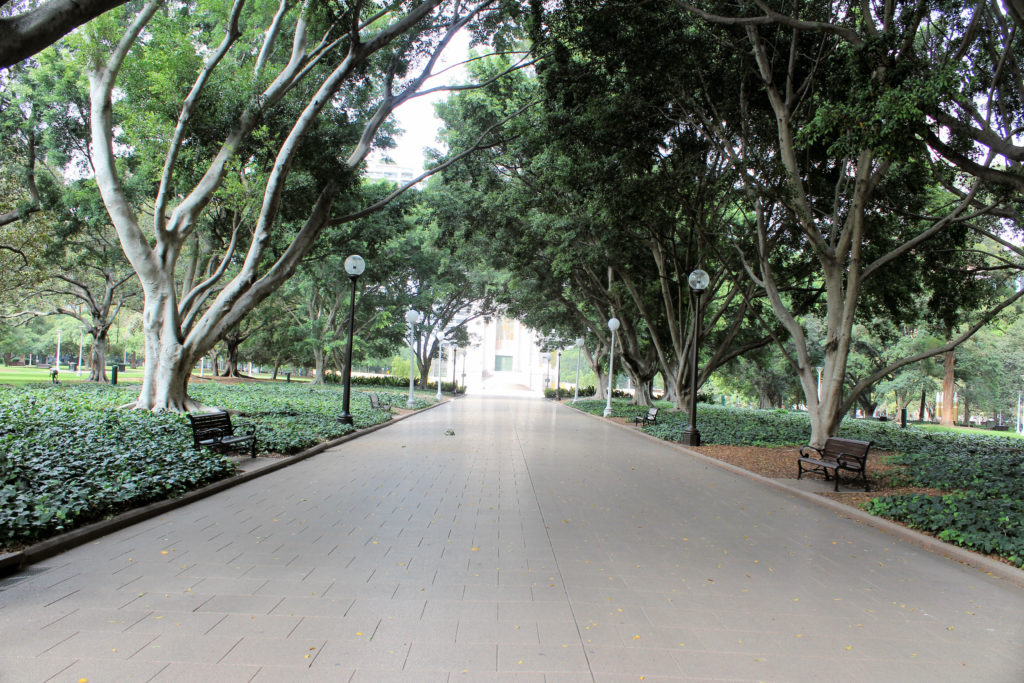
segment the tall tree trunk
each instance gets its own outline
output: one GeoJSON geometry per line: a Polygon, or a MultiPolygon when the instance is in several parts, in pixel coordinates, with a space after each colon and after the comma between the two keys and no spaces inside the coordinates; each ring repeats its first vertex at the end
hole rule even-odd
{"type": "Polygon", "coordinates": [[[106,368],[107,346],[107,339],[106,328],[94,337],[90,352],[90,373],[88,381],[92,382],[103,383],[107,383],[106,368]]]}
{"type": "Polygon", "coordinates": [[[671,402],[675,405],[677,405],[680,398],[679,395],[678,388],[673,381],[670,381],[669,377],[662,371],[662,377],[665,389],[662,399],[671,402]]]}
{"type": "Polygon", "coordinates": [[[858,396],[856,401],[864,412],[864,417],[872,417],[878,405],[878,404],[868,392],[865,392],[858,396]]]}
{"type": "Polygon", "coordinates": [[[275,358],[273,366],[272,380],[277,380],[278,374],[281,364],[280,360],[276,359],[275,358]]]}
{"type": "Polygon", "coordinates": [[[324,375],[326,367],[326,354],[323,348],[319,347],[313,349],[315,373],[313,384],[324,385],[324,375]]]}
{"type": "Polygon", "coordinates": [[[644,406],[649,407],[653,406],[653,393],[652,389],[653,385],[652,381],[646,381],[635,385],[635,403],[640,406],[644,406]]]}
{"type": "Polygon", "coordinates": [[[186,412],[201,406],[187,397],[187,387],[192,368],[199,357],[187,352],[183,344],[179,327],[179,318],[173,277],[168,276],[155,283],[143,283],[145,288],[145,301],[143,313],[143,325],[146,347],[143,382],[135,407],[155,411],[186,412]]]}
{"type": "Polygon", "coordinates": [[[956,421],[956,411],[954,402],[955,384],[955,350],[946,351],[944,362],[943,393],[941,424],[947,426],[953,426],[956,421]]]}
{"type": "Polygon", "coordinates": [[[924,422],[926,411],[926,388],[922,387],[920,403],[919,410],[919,420],[924,422]]]}
{"type": "MultiPolygon", "coordinates": [[[[594,396],[595,400],[605,400],[607,397],[608,375],[603,365],[598,359],[594,359],[590,367],[594,372],[596,377],[595,394],[594,396]]],[[[588,361],[591,359],[588,356],[588,361]]]]}
{"type": "Polygon", "coordinates": [[[233,377],[237,378],[243,376],[239,370],[239,365],[238,358],[240,345],[248,338],[248,334],[241,334],[233,332],[224,336],[223,340],[226,351],[225,369],[223,375],[225,377],[233,377]]]}

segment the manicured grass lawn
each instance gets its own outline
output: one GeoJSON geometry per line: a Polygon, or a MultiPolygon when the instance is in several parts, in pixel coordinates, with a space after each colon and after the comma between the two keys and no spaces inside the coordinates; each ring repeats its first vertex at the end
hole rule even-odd
{"type": "MultiPolygon", "coordinates": [[[[19,386],[34,383],[51,383],[50,370],[24,366],[0,366],[0,384],[7,384],[19,386]]],[[[63,367],[59,371],[58,378],[61,383],[76,383],[87,382],[89,375],[88,370],[83,369],[80,375],[63,367]]],[[[142,377],[142,367],[133,370],[129,368],[118,374],[118,382],[140,382],[142,377]]],[[[110,371],[108,367],[107,376],[110,377],[110,371]]]]}
{"type": "Polygon", "coordinates": [[[956,426],[946,426],[934,424],[920,423],[914,423],[914,427],[925,431],[938,432],[952,432],[975,435],[995,435],[1006,436],[1011,438],[1024,439],[1024,435],[1018,434],[1014,431],[1014,425],[1011,424],[1009,431],[996,431],[988,429],[962,427],[956,426]]]}

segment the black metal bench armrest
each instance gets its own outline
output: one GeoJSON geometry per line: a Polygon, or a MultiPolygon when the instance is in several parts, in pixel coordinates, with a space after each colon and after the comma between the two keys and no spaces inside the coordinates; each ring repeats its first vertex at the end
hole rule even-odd
{"type": "Polygon", "coordinates": [[[848,463],[853,463],[858,469],[863,468],[866,462],[867,455],[859,455],[861,456],[845,453],[841,453],[836,457],[840,465],[844,466],[848,463]]]}
{"type": "Polygon", "coordinates": [[[800,452],[799,450],[800,457],[809,457],[820,460],[823,455],[823,451],[815,447],[809,445],[801,446],[800,452]]]}

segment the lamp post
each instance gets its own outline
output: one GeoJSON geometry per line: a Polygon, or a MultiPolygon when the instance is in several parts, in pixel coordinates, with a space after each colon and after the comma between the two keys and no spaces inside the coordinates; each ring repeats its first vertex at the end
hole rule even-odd
{"type": "Polygon", "coordinates": [[[584,342],[584,338],[577,338],[575,341],[577,349],[577,359],[576,376],[573,403],[577,403],[578,398],[580,368],[580,357],[582,354],[582,346],[584,342]]]}
{"type": "Polygon", "coordinates": [[[437,391],[436,398],[438,401],[442,399],[441,384],[442,380],[441,369],[442,349],[444,345],[443,341],[438,341],[437,366],[437,372],[436,376],[437,380],[437,391]]]}
{"type": "Polygon", "coordinates": [[[546,352],[541,355],[542,360],[544,361],[545,367],[544,382],[542,390],[542,393],[548,389],[550,385],[550,362],[551,354],[546,352]]]}
{"type": "Polygon", "coordinates": [[[356,284],[358,277],[365,271],[365,261],[360,255],[351,255],[344,261],[344,268],[351,281],[352,287],[348,322],[349,334],[348,345],[346,349],[344,386],[343,393],[343,410],[339,420],[344,424],[353,425],[353,418],[350,412],[351,371],[354,329],[354,310],[356,294],[356,284]]]}
{"type": "Polygon", "coordinates": [[[456,374],[457,368],[458,346],[452,343],[451,348],[451,359],[453,383],[453,396],[457,394],[457,381],[456,374]]]}
{"type": "Polygon", "coordinates": [[[556,392],[556,400],[560,400],[560,362],[561,350],[557,348],[556,353],[556,370],[555,374],[556,392]]]}
{"type": "Polygon", "coordinates": [[[614,317],[609,319],[607,324],[611,334],[611,349],[609,359],[609,375],[607,397],[606,407],[602,416],[607,417],[611,416],[613,411],[611,404],[614,376],[614,361],[615,339],[615,333],[620,326],[620,321],[614,317]]]}
{"type": "Polygon", "coordinates": [[[689,421],[689,426],[683,432],[683,443],[692,446],[701,446],[700,434],[696,426],[697,380],[697,361],[700,327],[700,298],[709,283],[709,275],[701,269],[696,269],[688,276],[688,282],[695,299],[693,323],[691,362],[691,381],[689,421]]]}
{"type": "Polygon", "coordinates": [[[80,342],[79,347],[78,362],[76,368],[76,376],[81,376],[81,370],[82,362],[84,339],[84,332],[80,332],[80,342]]]}
{"type": "Polygon", "coordinates": [[[410,327],[410,362],[409,395],[407,403],[407,407],[412,408],[415,406],[414,391],[414,370],[416,362],[415,347],[415,325],[419,318],[419,313],[411,308],[405,315],[405,319],[410,327]]]}

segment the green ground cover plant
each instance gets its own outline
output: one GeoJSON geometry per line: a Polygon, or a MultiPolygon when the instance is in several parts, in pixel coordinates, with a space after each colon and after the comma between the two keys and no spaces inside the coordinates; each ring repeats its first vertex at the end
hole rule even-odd
{"type": "Polygon", "coordinates": [[[124,399],[123,391],[80,391],[76,389],[0,388],[0,547],[28,543],[135,506],[178,495],[190,489],[230,475],[235,466],[225,457],[192,448],[190,432],[179,416],[116,409],[116,405],[124,399]]]}
{"type": "MultiPolygon", "coordinates": [[[[887,474],[893,487],[910,486],[941,490],[941,494],[920,493],[879,496],[862,505],[869,512],[933,534],[943,540],[984,553],[994,554],[1024,568],[1024,445],[1014,436],[961,431],[935,431],[913,427],[901,428],[898,423],[863,420],[845,420],[840,429],[840,436],[872,441],[878,449],[896,452],[888,461],[895,468],[887,474]]],[[[706,444],[765,446],[790,446],[806,443],[811,428],[806,414],[792,411],[744,409],[698,404],[697,425],[706,444]]],[[[644,430],[666,440],[679,441],[688,422],[688,414],[660,411],[657,424],[644,430]]],[[[612,401],[613,416],[631,419],[642,410],[624,401],[612,401]]],[[[601,415],[606,403],[599,401],[579,401],[576,408],[601,415]]]]}
{"type": "MultiPolygon", "coordinates": [[[[872,441],[875,449],[951,456],[959,454],[1000,455],[1024,453],[1024,443],[1014,436],[994,433],[953,431],[930,431],[911,426],[902,429],[897,422],[848,419],[841,424],[839,436],[872,441]]],[[[729,445],[781,446],[806,444],[810,433],[810,423],[807,414],[798,411],[745,409],[700,403],[697,409],[697,426],[705,443],[729,445]]],[[[646,427],[645,431],[664,439],[679,441],[688,422],[688,414],[684,412],[669,412],[670,402],[655,402],[663,409],[658,417],[658,424],[646,427]]],[[[645,410],[624,401],[612,400],[613,415],[630,419],[645,410]]],[[[598,415],[602,414],[605,405],[603,401],[581,401],[574,407],[598,415]]]]}
{"type": "MultiPolygon", "coordinates": [[[[42,385],[0,386],[0,547],[9,547],[36,541],[133,507],[172,497],[233,474],[233,462],[221,455],[194,448],[186,416],[120,409],[137,395],[137,387],[81,384],[42,385]]],[[[238,411],[231,419],[240,432],[256,426],[260,453],[292,453],[347,433],[354,428],[336,421],[341,409],[341,388],[279,383],[231,384],[197,383],[190,389],[193,397],[209,406],[238,411]]],[[[358,428],[389,420],[391,412],[370,409],[368,395],[353,390],[350,406],[358,428]]],[[[407,394],[379,391],[396,403],[404,406],[407,394]]],[[[417,407],[429,405],[430,401],[417,396],[417,407]]]]}
{"type": "Polygon", "coordinates": [[[928,455],[917,453],[898,453],[890,461],[897,468],[893,483],[950,491],[945,494],[915,493],[876,497],[862,505],[870,513],[905,523],[911,527],[932,533],[943,540],[981,552],[999,555],[1019,567],[1024,567],[1024,453],[987,454],[965,453],[928,455]]]}

